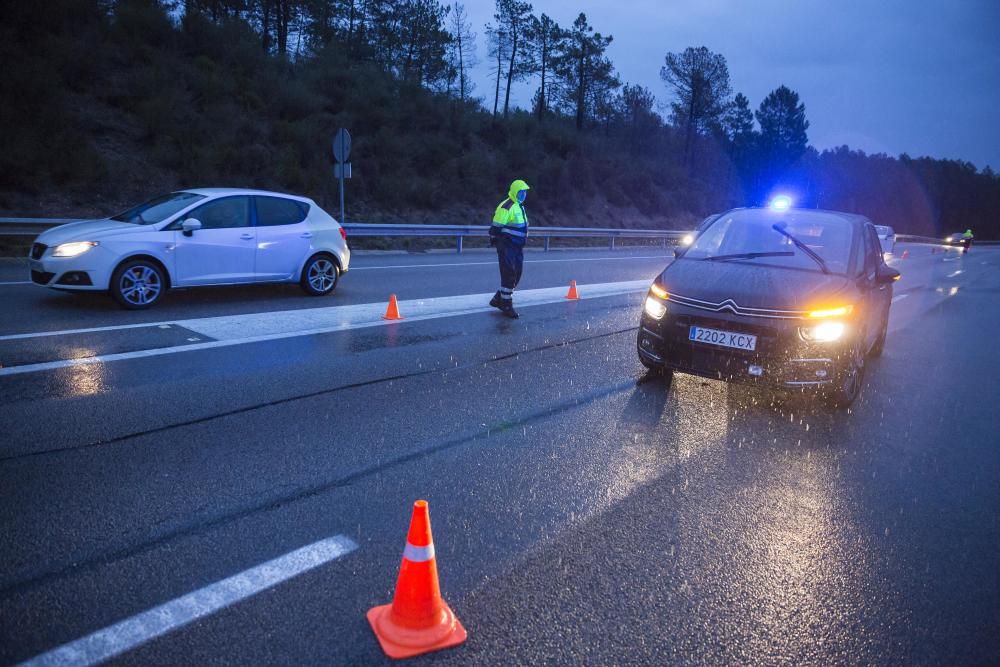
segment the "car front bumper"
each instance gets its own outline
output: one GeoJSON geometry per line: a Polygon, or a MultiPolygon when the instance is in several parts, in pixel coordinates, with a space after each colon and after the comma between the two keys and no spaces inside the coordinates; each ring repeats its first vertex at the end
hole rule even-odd
{"type": "Polygon", "coordinates": [[[108,289],[110,277],[108,266],[113,266],[113,259],[108,251],[99,245],[75,257],[52,257],[52,248],[45,248],[39,258],[29,257],[29,279],[35,284],[61,290],[86,291],[99,291],[108,289]]]}
{"type": "Polygon", "coordinates": [[[798,337],[798,321],[764,325],[753,323],[746,318],[732,317],[717,313],[706,317],[672,303],[670,312],[660,321],[643,313],[637,339],[637,353],[647,364],[707,378],[791,389],[820,388],[835,383],[848,363],[849,337],[835,343],[806,343],[798,337]],[[688,336],[690,326],[700,326],[757,335],[757,347],[753,352],[689,341],[688,336]]]}

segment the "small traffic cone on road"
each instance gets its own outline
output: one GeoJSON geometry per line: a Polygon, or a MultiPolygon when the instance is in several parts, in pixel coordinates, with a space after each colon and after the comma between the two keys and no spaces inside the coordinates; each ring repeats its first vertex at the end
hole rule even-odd
{"type": "Polygon", "coordinates": [[[578,300],[579,296],[577,290],[576,280],[571,280],[568,293],[565,298],[571,300],[578,300]]]}
{"type": "Polygon", "coordinates": [[[373,607],[367,613],[367,618],[384,652],[391,658],[406,658],[458,645],[467,640],[467,632],[441,596],[437,572],[427,501],[418,499],[414,505],[407,539],[392,604],[373,607]]]}
{"type": "Polygon", "coordinates": [[[401,320],[405,318],[400,315],[398,305],[396,294],[391,294],[386,312],[384,316],[384,320],[401,320]]]}

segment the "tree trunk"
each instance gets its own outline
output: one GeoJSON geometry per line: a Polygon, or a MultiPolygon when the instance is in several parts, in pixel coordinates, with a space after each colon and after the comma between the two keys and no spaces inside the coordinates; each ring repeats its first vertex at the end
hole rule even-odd
{"type": "Polygon", "coordinates": [[[498,40],[497,47],[497,61],[496,82],[495,99],[493,113],[493,118],[496,118],[498,111],[499,90],[500,86],[500,80],[502,69],[502,45],[498,40]]]}
{"type": "Polygon", "coordinates": [[[541,81],[537,114],[539,122],[543,121],[546,110],[545,83],[546,78],[547,50],[547,42],[543,41],[541,56],[541,81]]]}
{"type": "Polygon", "coordinates": [[[264,51],[268,53],[270,52],[272,44],[271,35],[271,21],[270,23],[272,3],[268,0],[265,0],[262,4],[262,46],[264,51]]]}
{"type": "Polygon", "coordinates": [[[510,93],[517,50],[517,34],[516,30],[512,29],[512,47],[507,77],[504,111],[504,119],[507,119],[508,115],[510,93]]]}
{"type": "Polygon", "coordinates": [[[578,84],[576,110],[576,129],[579,131],[583,129],[583,125],[585,105],[586,84],[585,77],[586,49],[585,45],[581,49],[581,55],[578,67],[578,84]]]}
{"type": "Polygon", "coordinates": [[[459,26],[457,38],[458,45],[459,67],[459,80],[460,100],[463,104],[464,108],[465,96],[465,86],[464,63],[464,45],[461,34],[461,26],[459,26]]]}

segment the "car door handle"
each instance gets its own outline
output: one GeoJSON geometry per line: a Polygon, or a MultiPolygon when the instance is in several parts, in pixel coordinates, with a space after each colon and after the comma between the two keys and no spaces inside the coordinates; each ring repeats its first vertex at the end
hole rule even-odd
{"type": "Polygon", "coordinates": [[[313,237],[313,233],[309,232],[306,232],[301,234],[301,238],[305,238],[308,239],[313,237]]]}
{"type": "Polygon", "coordinates": [[[243,234],[239,237],[244,240],[253,240],[253,235],[249,234],[243,234]]]}

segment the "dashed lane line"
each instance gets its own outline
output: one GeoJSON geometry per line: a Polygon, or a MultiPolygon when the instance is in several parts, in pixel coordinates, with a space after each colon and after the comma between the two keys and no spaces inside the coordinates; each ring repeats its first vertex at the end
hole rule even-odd
{"type": "MultiPolygon", "coordinates": [[[[23,374],[78,366],[165,355],[371,327],[404,324],[408,321],[418,321],[493,311],[487,304],[492,294],[466,295],[404,301],[399,302],[400,311],[406,319],[401,322],[383,320],[386,303],[375,303],[312,309],[259,313],[89,329],[3,336],[0,340],[13,340],[71,333],[86,333],[172,324],[213,340],[203,342],[189,342],[182,345],[0,368],[0,376],[23,374]]],[[[651,280],[578,285],[581,300],[639,292],[647,289],[651,280]]],[[[519,308],[565,302],[566,287],[518,291],[517,304],[519,308]]]]}
{"type": "Polygon", "coordinates": [[[908,294],[900,294],[895,296],[894,296],[891,301],[892,303],[896,303],[898,301],[908,297],[910,295],[908,294]]]}
{"type": "Polygon", "coordinates": [[[356,543],[342,534],[311,544],[175,599],[54,649],[21,663],[20,667],[64,666],[79,667],[98,664],[135,648],[147,642],[214,613],[301,574],[338,559],[358,548],[356,543]]]}

